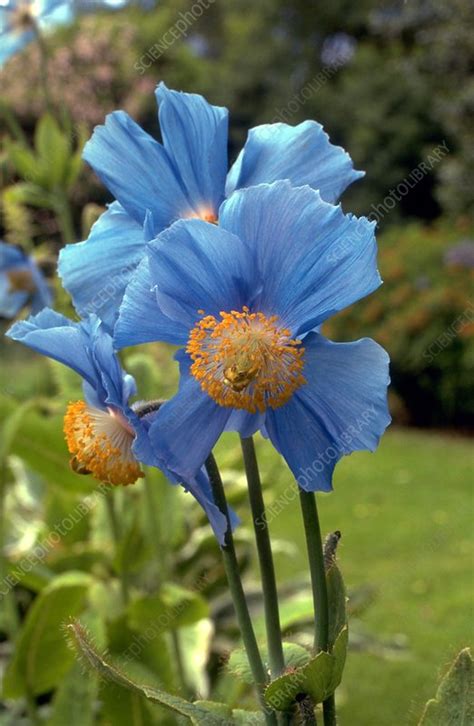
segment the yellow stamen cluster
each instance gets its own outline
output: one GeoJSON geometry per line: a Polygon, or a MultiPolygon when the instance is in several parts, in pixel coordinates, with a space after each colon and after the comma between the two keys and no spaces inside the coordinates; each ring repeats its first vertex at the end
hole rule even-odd
{"type": "MultiPolygon", "coordinates": [[[[191,373],[200,383],[202,389],[220,405],[246,410],[252,413],[263,412],[267,407],[274,408],[284,405],[298,388],[306,382],[302,372],[304,365],[304,350],[300,340],[292,339],[290,331],[278,324],[278,316],[267,316],[260,312],[251,312],[245,305],[241,311],[221,312],[219,319],[212,315],[204,316],[191,331],[186,349],[192,360],[191,373]]],[[[197,313],[204,315],[203,310],[197,313]]]]}
{"type": "Polygon", "coordinates": [[[72,455],[71,466],[78,473],[91,474],[100,481],[115,485],[125,485],[134,483],[138,478],[143,476],[138,463],[134,457],[131,448],[134,438],[134,434],[121,414],[111,409],[104,411],[89,406],[83,401],[69,403],[64,420],[64,431],[69,451],[72,455]]]}

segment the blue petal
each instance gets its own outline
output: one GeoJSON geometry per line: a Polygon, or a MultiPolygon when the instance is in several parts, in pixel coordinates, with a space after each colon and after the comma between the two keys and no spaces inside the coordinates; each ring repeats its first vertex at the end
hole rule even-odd
{"type": "Polygon", "coordinates": [[[100,378],[105,393],[105,397],[102,402],[122,409],[127,406],[128,400],[131,396],[136,394],[136,386],[133,377],[123,371],[114,350],[112,337],[108,333],[95,315],[81,324],[88,333],[90,338],[89,347],[89,353],[100,378]]]}
{"type": "MultiPolygon", "coordinates": [[[[209,481],[205,472],[201,470],[197,475],[195,479],[182,484],[185,489],[191,493],[203,508],[208,518],[215,535],[221,547],[225,544],[225,535],[227,531],[227,519],[217,506],[214,501],[209,481]]],[[[231,525],[233,529],[238,520],[233,512],[229,509],[229,514],[231,518],[231,525]]]]}
{"type": "Polygon", "coordinates": [[[265,418],[263,414],[251,414],[244,410],[235,409],[231,409],[231,413],[226,425],[225,431],[238,432],[242,437],[247,438],[254,435],[264,424],[265,418]]]}
{"type": "Polygon", "coordinates": [[[95,390],[99,389],[103,391],[102,382],[89,353],[88,341],[89,337],[83,326],[48,308],[44,308],[41,312],[25,321],[16,322],[5,334],[14,340],[21,342],[36,351],[60,362],[78,372],[85,381],[95,390]]]}
{"type": "Polygon", "coordinates": [[[11,57],[21,50],[34,39],[34,31],[19,32],[11,30],[6,32],[0,32],[0,67],[11,57]]]}
{"type": "Polygon", "coordinates": [[[104,407],[110,404],[120,409],[126,407],[129,396],[135,393],[135,384],[132,377],[123,372],[113,348],[112,339],[96,316],[91,316],[82,322],[74,322],[50,309],[46,308],[35,316],[15,324],[7,333],[9,337],[23,343],[38,352],[62,363],[79,373],[84,380],[84,391],[87,401],[93,406],[104,407]]]}
{"type": "Polygon", "coordinates": [[[224,108],[210,105],[201,95],[185,93],[168,90],[162,82],[156,92],[159,108],[159,117],[164,146],[173,163],[192,206],[198,215],[204,212],[216,215],[223,199],[227,167],[228,110],[224,108]]]}
{"type": "Polygon", "coordinates": [[[28,259],[24,252],[19,247],[0,241],[0,272],[15,267],[25,265],[28,259]]]}
{"type": "Polygon", "coordinates": [[[84,148],[83,157],[90,165],[127,212],[137,222],[143,226],[147,211],[151,212],[155,234],[180,217],[192,215],[192,210],[166,151],[163,146],[145,132],[124,111],[117,111],[107,116],[105,125],[96,127],[92,137],[84,148]]]}
{"type": "Polygon", "coordinates": [[[200,384],[189,374],[189,359],[180,352],[181,372],[179,391],[171,400],[163,404],[150,427],[150,437],[159,461],[159,466],[165,471],[172,471],[184,482],[190,482],[202,467],[224,429],[231,409],[220,407],[206,394],[201,389],[200,384]]]}
{"type": "Polygon", "coordinates": [[[376,289],[382,283],[376,265],[377,248],[374,233],[375,224],[365,219],[343,214],[342,209],[322,201],[318,192],[306,187],[294,188],[286,180],[269,185],[263,185],[236,192],[221,206],[219,225],[244,240],[253,251],[263,282],[263,288],[257,304],[262,312],[278,314],[295,335],[303,335],[334,314],[376,289]]]}
{"type": "Polygon", "coordinates": [[[40,12],[39,16],[40,27],[47,30],[54,26],[71,22],[74,18],[73,5],[69,0],[48,0],[42,3],[43,6],[40,12]]]}
{"type": "Polygon", "coordinates": [[[314,121],[306,121],[294,127],[283,123],[262,125],[250,130],[244,148],[230,171],[225,193],[229,195],[236,189],[286,179],[290,180],[294,186],[308,185],[320,191],[321,196],[325,201],[335,203],[348,185],[363,176],[364,172],[355,171],[350,156],[340,147],[332,145],[322,126],[314,121]]]}
{"type": "Polygon", "coordinates": [[[202,309],[206,314],[218,316],[221,310],[241,309],[244,304],[250,305],[259,288],[250,252],[242,241],[218,226],[198,220],[178,221],[149,245],[150,273],[156,288],[157,299],[163,313],[191,329],[200,317],[198,310],[202,309]]]}
{"type": "Polygon", "coordinates": [[[114,340],[116,347],[120,349],[125,347],[159,340],[179,344],[185,344],[188,338],[189,332],[188,328],[179,321],[172,320],[162,312],[158,305],[156,294],[150,275],[149,260],[145,257],[139,265],[126,289],[114,333],[114,340]]]}
{"type": "Polygon", "coordinates": [[[371,339],[364,339],[351,343],[334,343],[317,334],[312,333],[305,338],[305,376],[308,383],[298,390],[287,404],[274,410],[268,409],[265,424],[266,431],[275,447],[285,458],[299,485],[307,491],[329,491],[332,487],[332,474],[337,461],[344,455],[357,450],[375,450],[380,438],[390,421],[387,403],[387,387],[389,383],[389,360],[387,352],[371,339]]]}
{"type": "MultiPolygon", "coordinates": [[[[174,484],[180,484],[195,497],[206,513],[214,532],[220,544],[224,545],[224,537],[227,530],[227,522],[225,517],[215,505],[208,477],[204,469],[200,470],[195,477],[184,483],[180,477],[164,467],[158,459],[151,442],[149,430],[152,423],[156,418],[157,412],[145,417],[140,418],[130,409],[125,413],[136,434],[133,446],[133,452],[137,460],[147,465],[161,468],[166,477],[174,484]]],[[[230,510],[231,523],[233,528],[238,522],[238,517],[230,510]]]]}
{"type": "Polygon", "coordinates": [[[145,246],[143,228],[125,212],[126,211],[115,201],[93,226],[88,239],[83,242],[68,245],[60,251],[58,271],[65,289],[71,294],[74,306],[81,317],[93,312],[112,329],[114,325],[125,288],[138,264],[145,255],[145,246]]]}

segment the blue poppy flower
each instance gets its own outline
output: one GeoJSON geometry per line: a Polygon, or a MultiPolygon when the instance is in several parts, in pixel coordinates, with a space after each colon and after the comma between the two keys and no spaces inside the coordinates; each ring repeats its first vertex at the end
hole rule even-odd
{"type": "Polygon", "coordinates": [[[221,206],[218,227],[200,220],[178,221],[148,244],[146,256],[127,287],[116,326],[116,342],[119,347],[151,340],[164,340],[185,346],[177,355],[181,372],[179,392],[162,407],[150,428],[150,437],[163,464],[186,478],[201,467],[223,430],[235,430],[247,437],[260,429],[283,455],[301,487],[308,490],[330,490],[333,468],[342,455],[363,449],[374,450],[390,419],[387,407],[388,354],[370,338],[350,343],[332,343],[315,330],[330,316],[372,292],[382,283],[376,265],[375,223],[343,213],[340,207],[325,203],[318,192],[308,187],[294,188],[287,180],[237,191],[221,206]]]}
{"type": "Polygon", "coordinates": [[[51,292],[42,274],[33,259],[25,254],[20,248],[0,241],[0,316],[9,319],[14,318],[23,307],[30,303],[33,314],[46,306],[51,304],[52,298],[51,292]]]}
{"type": "Polygon", "coordinates": [[[67,0],[8,0],[0,3],[0,67],[12,56],[21,50],[36,37],[38,31],[71,20],[72,16],[72,3],[67,0]]]}
{"type": "Polygon", "coordinates": [[[224,108],[210,105],[202,96],[169,90],[162,82],[156,91],[163,144],[144,132],[124,111],[114,112],[107,117],[105,125],[97,127],[85,147],[83,156],[117,200],[94,226],[87,241],[67,246],[60,254],[59,273],[80,315],[95,313],[111,326],[114,322],[116,312],[127,283],[144,254],[146,243],[178,219],[196,218],[211,221],[217,220],[221,203],[236,189],[288,178],[295,185],[307,185],[319,190],[322,198],[334,203],[349,184],[364,175],[354,170],[350,156],[341,148],[331,144],[321,125],[311,120],[295,126],[279,123],[262,125],[250,130],[244,147],[228,174],[227,146],[228,142],[228,111],[224,108]]]}
{"type": "MultiPolygon", "coordinates": [[[[137,393],[134,378],[123,371],[113,348],[112,339],[99,319],[93,315],[80,322],[74,322],[50,309],[45,309],[27,321],[16,322],[7,333],[10,338],[23,343],[38,352],[62,363],[80,374],[83,379],[84,400],[70,403],[64,419],[64,429],[68,448],[72,456],[71,467],[79,473],[91,474],[98,480],[113,485],[125,485],[133,483],[141,476],[140,463],[156,465],[157,461],[148,433],[156,411],[146,414],[146,406],[130,403],[130,398],[137,393]]],[[[201,471],[182,484],[198,501],[205,511],[220,543],[223,544],[226,527],[226,520],[214,503],[207,476],[201,471]]],[[[171,471],[164,471],[173,483],[181,483],[171,471]]]]}

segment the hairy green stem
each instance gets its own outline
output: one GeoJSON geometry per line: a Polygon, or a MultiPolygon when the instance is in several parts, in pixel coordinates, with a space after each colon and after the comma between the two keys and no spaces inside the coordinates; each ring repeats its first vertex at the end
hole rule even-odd
{"type": "Polygon", "coordinates": [[[263,690],[267,681],[267,677],[257,643],[240,575],[239,567],[235,550],[228,508],[221,477],[215,460],[212,453],[206,461],[206,468],[210,481],[215,503],[219,509],[226,517],[227,527],[224,544],[221,548],[225,570],[239,626],[252,673],[256,685],[260,705],[265,715],[265,719],[268,726],[276,726],[276,717],[274,712],[269,710],[265,703],[263,690]]]}
{"type": "Polygon", "coordinates": [[[265,508],[260,477],[253,438],[241,438],[241,443],[248,486],[249,499],[251,507],[261,575],[269,659],[272,676],[274,678],[280,675],[285,667],[282,643],[276,579],[269,532],[265,514],[265,508]]]}
{"type": "MultiPolygon", "coordinates": [[[[300,499],[306,539],[311,579],[315,615],[314,652],[329,651],[329,612],[327,586],[321,532],[315,494],[300,489],[300,499]]],[[[336,717],[334,696],[332,695],[323,704],[324,726],[336,726],[336,717]]]]}
{"type": "Polygon", "coordinates": [[[315,495],[300,489],[300,500],[303,518],[307,548],[310,570],[315,617],[314,648],[316,652],[328,650],[328,600],[321,533],[315,495]]]}

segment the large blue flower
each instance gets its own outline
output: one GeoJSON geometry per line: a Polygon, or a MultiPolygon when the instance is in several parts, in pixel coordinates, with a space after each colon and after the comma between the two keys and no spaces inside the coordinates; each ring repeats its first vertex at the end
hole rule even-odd
{"type": "Polygon", "coordinates": [[[294,188],[287,180],[238,191],[221,206],[218,227],[200,220],[178,221],[148,245],[146,255],[127,287],[116,328],[116,341],[119,347],[151,340],[164,340],[185,346],[177,355],[182,372],[178,395],[163,406],[150,428],[150,436],[164,465],[186,478],[200,468],[223,430],[236,430],[246,437],[261,429],[287,461],[301,487],[308,490],[330,490],[333,468],[341,456],[362,449],[374,450],[390,419],[387,408],[388,354],[370,338],[351,343],[332,343],[315,330],[330,316],[375,290],[381,282],[377,269],[374,223],[342,213],[341,208],[327,203],[311,187],[294,188]]]}
{"type": "Polygon", "coordinates": [[[51,304],[52,298],[51,292],[42,274],[33,259],[25,254],[20,248],[0,241],[0,316],[9,319],[14,318],[23,307],[30,303],[33,314],[46,306],[51,304]]]}
{"type": "Polygon", "coordinates": [[[69,21],[72,17],[72,3],[67,0],[6,0],[6,2],[0,2],[0,67],[12,56],[34,39],[38,31],[59,24],[69,21]]]}
{"type": "MultiPolygon", "coordinates": [[[[130,403],[130,398],[137,393],[134,378],[123,371],[113,348],[112,339],[96,315],[75,323],[50,309],[45,309],[33,318],[15,323],[6,335],[38,352],[59,361],[79,373],[83,379],[84,400],[70,403],[66,412],[64,429],[69,450],[72,455],[71,466],[80,473],[90,473],[100,481],[114,485],[134,483],[141,475],[139,462],[150,465],[157,465],[157,458],[149,439],[149,433],[156,411],[148,413],[145,405],[130,403]]],[[[227,520],[214,504],[207,476],[201,471],[182,484],[199,502],[205,511],[219,541],[223,544],[227,520]]],[[[178,483],[180,479],[170,471],[164,471],[173,483],[178,483]]]]}
{"type": "Polygon", "coordinates": [[[329,202],[335,202],[348,185],[364,174],[354,170],[350,156],[341,148],[331,144],[321,125],[311,120],[295,126],[279,123],[259,126],[250,130],[247,142],[227,175],[228,113],[226,109],[208,104],[202,96],[168,90],[162,82],[156,91],[163,144],[146,133],[123,111],[114,112],[107,117],[105,125],[97,127],[84,152],[84,157],[117,200],[94,226],[87,242],[67,246],[61,253],[59,267],[64,286],[71,294],[76,308],[81,315],[94,312],[111,326],[114,322],[116,310],[131,274],[143,257],[145,244],[178,219],[193,217],[216,222],[221,204],[234,190],[287,178],[295,185],[307,185],[319,190],[322,198],[329,202]]]}

